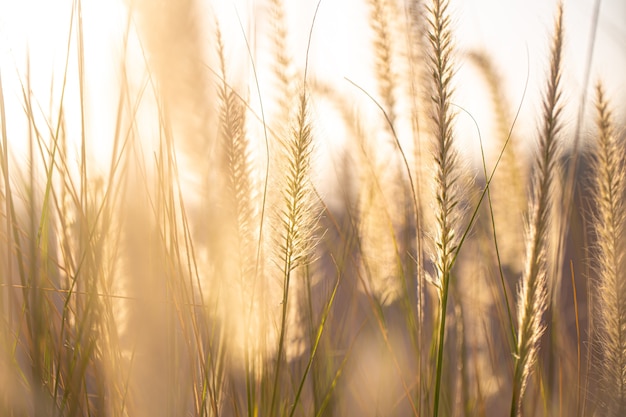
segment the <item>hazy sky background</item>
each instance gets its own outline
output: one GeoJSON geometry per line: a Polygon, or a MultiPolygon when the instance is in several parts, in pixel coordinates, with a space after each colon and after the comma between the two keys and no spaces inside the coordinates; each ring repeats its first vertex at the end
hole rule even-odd
{"type": "MultiPolygon", "coordinates": [[[[464,56],[467,51],[483,50],[493,57],[502,77],[513,112],[521,103],[521,114],[517,129],[521,136],[529,137],[534,134],[542,91],[549,68],[550,46],[557,0],[450,0],[456,39],[458,76],[456,102],[471,113],[477,120],[483,136],[487,136],[491,113],[482,78],[464,56]],[[522,103],[525,88],[526,94],[522,103]]],[[[322,3],[313,42],[312,64],[342,89],[351,89],[342,77],[348,77],[370,91],[376,92],[371,66],[359,64],[372,61],[366,34],[368,12],[367,2],[360,0],[345,0],[322,3]]],[[[626,95],[626,3],[622,0],[605,0],[601,3],[588,89],[591,93],[598,79],[602,79],[614,106],[623,115],[626,95]]],[[[566,102],[567,128],[574,129],[584,82],[592,33],[594,0],[570,0],[565,2],[565,44],[563,68],[564,98],[566,102]]],[[[299,28],[301,45],[305,45],[307,32],[302,29],[310,19],[316,0],[310,0],[308,6],[297,6],[302,20],[291,28],[299,28]]],[[[475,126],[466,115],[460,115],[458,124],[464,138],[476,144],[475,126]]],[[[588,96],[587,109],[594,110],[590,105],[594,96],[588,96]]],[[[472,145],[473,152],[476,157],[479,148],[472,145]]],[[[583,126],[583,133],[593,127],[583,126]]]]}
{"type": "MultiPolygon", "coordinates": [[[[506,84],[506,93],[513,109],[522,104],[519,132],[525,136],[534,134],[541,91],[548,70],[550,37],[552,33],[556,0],[450,0],[458,51],[457,60],[458,73],[456,102],[475,117],[485,137],[492,120],[481,77],[463,55],[467,50],[484,50],[493,56],[506,84]],[[527,78],[528,82],[526,98],[521,102],[527,78]]],[[[12,135],[15,148],[24,142],[17,130],[23,117],[19,79],[25,76],[26,44],[30,53],[32,90],[44,109],[48,107],[51,79],[55,80],[55,95],[59,94],[70,18],[71,0],[0,0],[0,68],[12,135]]],[[[350,79],[369,91],[376,92],[368,24],[369,9],[366,0],[323,0],[313,34],[310,58],[311,72],[350,100],[364,98],[344,78],[350,79]]],[[[114,115],[103,110],[109,105],[115,105],[115,99],[109,93],[119,78],[120,40],[126,17],[126,6],[123,0],[83,0],[88,89],[94,98],[100,120],[92,123],[94,142],[105,143],[112,133],[114,115]]],[[[220,19],[234,78],[250,74],[250,61],[237,18],[238,14],[254,48],[263,95],[270,94],[268,65],[272,58],[263,53],[268,27],[263,2],[256,0],[217,0],[212,7],[206,4],[202,11],[207,17],[214,11],[220,19]]],[[[614,104],[623,115],[626,95],[626,2],[622,0],[603,0],[601,4],[589,88],[601,77],[614,104]]],[[[567,0],[565,4],[565,46],[564,75],[568,128],[573,129],[580,102],[589,48],[595,0],[567,0]]],[[[309,29],[317,0],[285,0],[292,59],[298,68],[303,68],[309,29]]],[[[332,117],[322,103],[315,110],[329,122],[320,124],[320,133],[328,143],[339,141],[341,127],[333,127],[332,117]]],[[[458,125],[464,140],[476,144],[474,123],[461,114],[458,125]]],[[[254,106],[259,101],[252,83],[239,83],[254,106]]],[[[67,100],[68,113],[77,104],[67,100]]],[[[69,76],[77,76],[72,67],[69,76]]],[[[472,145],[472,152],[476,153],[478,148],[472,145]]]]}

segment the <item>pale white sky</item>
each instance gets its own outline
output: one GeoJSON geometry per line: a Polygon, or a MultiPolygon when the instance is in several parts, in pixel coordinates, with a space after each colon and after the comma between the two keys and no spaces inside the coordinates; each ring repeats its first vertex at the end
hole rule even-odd
{"type": "MultiPolygon", "coordinates": [[[[493,54],[501,71],[501,76],[507,83],[507,96],[516,107],[521,100],[527,76],[528,88],[522,110],[518,132],[530,137],[534,134],[541,94],[549,66],[549,38],[552,34],[556,0],[460,0],[455,2],[457,6],[458,40],[461,49],[483,48],[493,54]],[[490,9],[491,14],[483,12],[490,9]]],[[[626,3],[621,0],[603,0],[601,4],[588,88],[587,111],[593,111],[593,89],[598,79],[602,79],[614,106],[624,115],[626,100],[626,19],[626,3]]],[[[565,42],[563,68],[564,97],[567,128],[575,130],[575,119],[578,111],[586,73],[595,1],[579,0],[565,1],[565,42]]],[[[474,90],[468,88],[466,96],[461,85],[459,100],[466,104],[482,125],[488,124],[488,115],[483,115],[474,90]]],[[[461,72],[472,78],[471,70],[462,67],[461,72]]],[[[594,127],[588,124],[582,127],[583,134],[594,127]]]]}
{"type": "MultiPolygon", "coordinates": [[[[451,0],[457,40],[459,72],[457,102],[475,116],[485,137],[490,124],[490,116],[480,77],[463,57],[462,52],[478,48],[486,50],[494,56],[506,82],[507,94],[513,106],[519,105],[527,76],[529,83],[519,128],[524,135],[533,135],[543,78],[548,70],[549,46],[556,0],[451,0]]],[[[16,150],[23,145],[25,137],[19,134],[20,120],[23,116],[18,79],[25,76],[26,44],[30,52],[32,90],[45,111],[58,100],[70,19],[71,0],[0,0],[0,65],[13,145],[16,150]],[[57,99],[50,99],[50,85],[54,78],[53,96],[57,99]]],[[[364,97],[345,81],[344,76],[375,93],[368,29],[368,9],[366,0],[323,0],[313,36],[310,64],[315,74],[351,100],[360,100],[364,97]]],[[[110,94],[119,78],[118,57],[126,13],[124,0],[83,0],[88,89],[94,117],[91,126],[96,154],[99,146],[105,147],[112,134],[114,115],[105,111],[117,99],[110,94]]],[[[626,85],[626,5],[623,0],[603,0],[601,6],[591,77],[591,88],[599,77],[603,78],[610,96],[623,114],[626,85]]],[[[584,77],[592,18],[593,0],[567,0],[566,5],[566,52],[564,66],[567,105],[566,110],[573,128],[584,77]]],[[[248,35],[263,33],[267,28],[261,0],[214,0],[213,8],[205,7],[202,12],[216,11],[225,33],[233,74],[242,76],[249,71],[249,60],[237,18],[236,10],[248,35]]],[[[318,0],[285,0],[293,61],[302,68],[310,24],[318,0]]],[[[262,53],[255,53],[263,94],[267,94],[268,64],[262,53]]],[[[459,127],[468,143],[475,142],[473,125],[460,116],[459,127]]],[[[66,103],[68,114],[77,106],[75,81],[70,81],[66,103]]],[[[330,142],[340,140],[332,135],[332,126],[321,123],[320,132],[330,142]]],[[[251,84],[242,88],[254,106],[258,99],[251,84]]],[[[253,47],[261,51],[266,40],[261,37],[253,41],[253,47]]],[[[71,62],[69,76],[76,78],[76,64],[71,62]]],[[[328,119],[333,119],[326,109],[316,109],[328,119]]]]}

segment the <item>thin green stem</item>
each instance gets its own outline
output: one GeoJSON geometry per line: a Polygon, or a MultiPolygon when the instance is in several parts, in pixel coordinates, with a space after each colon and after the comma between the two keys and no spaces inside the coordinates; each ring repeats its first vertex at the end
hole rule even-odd
{"type": "Polygon", "coordinates": [[[444,341],[445,337],[446,313],[449,289],[449,280],[450,276],[449,272],[445,272],[442,279],[440,319],[438,333],[438,348],[437,352],[436,375],[433,412],[434,417],[438,417],[439,408],[441,384],[443,365],[444,341]]]}

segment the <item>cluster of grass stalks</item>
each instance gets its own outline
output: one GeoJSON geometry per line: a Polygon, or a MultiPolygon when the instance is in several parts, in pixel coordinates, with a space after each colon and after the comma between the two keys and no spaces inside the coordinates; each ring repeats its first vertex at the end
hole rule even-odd
{"type": "MultiPolygon", "coordinates": [[[[476,416],[621,416],[626,414],[626,159],[624,138],[601,80],[595,89],[595,125],[583,147],[578,145],[580,133],[565,129],[562,49],[568,38],[560,2],[545,42],[551,46],[535,138],[522,138],[514,129],[514,112],[492,59],[484,51],[457,52],[449,0],[366,0],[371,36],[362,46],[372,49],[371,73],[377,88],[369,91],[349,79],[344,82],[376,112],[372,118],[309,71],[309,50],[303,63],[292,56],[282,0],[265,0],[259,18],[267,19],[270,66],[259,68],[252,38],[241,53],[249,63],[251,81],[234,76],[230,43],[217,16],[200,16],[198,2],[128,2],[128,19],[120,50],[115,114],[106,160],[98,159],[91,127],[94,114],[86,73],[86,51],[81,0],[73,0],[61,84],[55,78],[47,111],[31,86],[34,68],[19,74],[18,90],[25,129],[19,131],[7,115],[8,91],[0,76],[0,416],[8,416],[476,416]],[[473,65],[484,77],[496,129],[483,133],[498,150],[491,159],[485,151],[477,171],[459,146],[455,121],[463,110],[454,101],[461,65],[473,65]],[[322,128],[318,109],[324,105],[336,113],[346,145],[336,163],[333,196],[318,179],[322,128]],[[520,140],[537,142],[531,159],[517,151],[520,140]],[[261,70],[272,75],[271,95],[258,82],[261,70]],[[23,156],[13,147],[25,143],[23,156]]],[[[332,13],[333,2],[320,2],[314,13],[332,13]]],[[[315,19],[312,15],[308,41],[316,37],[315,19]]]]}

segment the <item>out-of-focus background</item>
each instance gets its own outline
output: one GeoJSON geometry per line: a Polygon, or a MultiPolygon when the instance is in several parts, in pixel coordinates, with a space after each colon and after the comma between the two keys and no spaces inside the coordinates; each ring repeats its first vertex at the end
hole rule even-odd
{"type": "MultiPolygon", "coordinates": [[[[506,96],[514,108],[520,107],[520,117],[515,130],[530,138],[535,132],[541,87],[548,70],[550,36],[556,0],[499,1],[495,0],[452,0],[451,7],[457,52],[456,103],[473,115],[488,144],[492,119],[483,79],[466,54],[480,50],[492,57],[506,88],[506,96]]],[[[0,5],[0,62],[10,120],[9,132],[18,132],[23,128],[24,116],[20,105],[21,93],[20,80],[24,81],[29,63],[31,88],[43,109],[56,104],[49,96],[61,90],[73,0],[1,0],[0,5]]],[[[599,78],[603,79],[619,113],[624,114],[625,100],[622,93],[626,83],[623,75],[626,69],[626,4],[619,0],[590,1],[570,0],[565,2],[565,51],[563,75],[566,87],[568,127],[574,129],[583,93],[591,91],[599,78]]],[[[368,16],[370,12],[367,2],[359,0],[322,1],[312,35],[309,61],[310,75],[351,100],[362,102],[370,113],[377,111],[346,78],[370,92],[376,90],[368,16]]],[[[90,112],[98,116],[90,118],[90,133],[102,147],[94,144],[94,155],[106,154],[106,144],[112,133],[115,115],[110,110],[116,99],[111,92],[120,81],[120,55],[124,52],[123,37],[128,25],[129,7],[142,2],[113,0],[109,1],[85,1],[82,5],[85,52],[85,73],[90,112]]],[[[259,0],[226,0],[214,2],[197,2],[198,21],[207,23],[199,28],[200,38],[206,40],[206,55],[197,59],[211,65],[212,21],[218,17],[228,46],[227,59],[232,62],[231,74],[240,84],[253,78],[251,60],[256,61],[261,90],[266,106],[271,107],[268,61],[272,59],[268,50],[268,8],[259,0]]],[[[302,73],[310,30],[317,0],[285,1],[289,54],[295,67],[302,73]]],[[[468,150],[475,159],[479,156],[475,123],[463,114],[458,122],[468,150]]],[[[124,59],[141,67],[145,52],[131,25],[124,59]]],[[[342,131],[333,121],[335,116],[322,103],[317,107],[333,134],[328,133],[328,141],[335,144],[343,140],[334,130],[342,131]]],[[[67,95],[76,94],[74,54],[70,54],[67,95]]],[[[250,105],[258,110],[258,94],[253,88],[242,93],[251,95],[250,105]]],[[[68,105],[76,105],[75,101],[67,100],[68,105]]],[[[407,69],[394,68],[399,73],[407,69]]]]}
{"type": "MultiPolygon", "coordinates": [[[[292,415],[428,415],[433,405],[435,330],[441,318],[434,268],[436,255],[432,154],[428,116],[432,114],[425,20],[414,7],[422,2],[379,0],[0,0],[0,71],[4,117],[0,219],[0,410],[41,417],[40,410],[60,415],[158,415],[166,408],[174,415],[292,415]],[[307,91],[306,111],[294,118],[302,93],[307,91]]],[[[454,44],[453,107],[460,159],[461,207],[479,213],[457,259],[444,345],[442,415],[506,415],[515,383],[512,335],[525,247],[531,156],[538,138],[557,0],[450,0],[454,44]],[[491,170],[510,129],[512,139],[487,201],[481,164],[481,143],[491,170]]],[[[592,299],[596,292],[594,195],[564,201],[555,183],[555,219],[564,229],[550,230],[548,239],[564,245],[559,253],[546,255],[554,264],[553,293],[535,376],[530,379],[525,407],[549,415],[592,415],[602,409],[605,393],[596,387],[602,356],[592,299]]],[[[564,161],[576,136],[586,144],[595,134],[594,86],[601,78],[620,127],[626,114],[626,4],[621,0],[589,1],[565,1],[562,88],[564,161]]],[[[585,155],[576,192],[591,193],[585,155]]]]}

